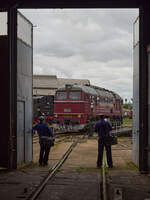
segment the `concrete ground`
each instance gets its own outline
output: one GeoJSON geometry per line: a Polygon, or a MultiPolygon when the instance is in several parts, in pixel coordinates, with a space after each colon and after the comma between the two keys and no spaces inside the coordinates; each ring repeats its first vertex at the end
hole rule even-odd
{"type": "MultiPolygon", "coordinates": [[[[97,141],[92,139],[90,140],[86,140],[78,144],[60,169],[56,175],[48,184],[45,188],[43,193],[37,198],[40,200],[45,199],[62,200],[72,200],[81,199],[92,200],[96,200],[101,199],[100,192],[101,187],[100,186],[101,179],[100,174],[100,170],[96,168],[97,152],[97,141]]],[[[107,174],[108,192],[109,200],[113,199],[117,199],[116,189],[119,188],[119,190],[122,195],[123,199],[128,200],[145,200],[150,199],[150,177],[146,175],[142,175],[139,173],[137,168],[133,165],[131,157],[132,153],[131,146],[131,139],[127,138],[121,138],[119,142],[125,144],[124,146],[119,144],[112,146],[113,162],[114,168],[110,169],[106,169],[107,174]]],[[[57,144],[53,147],[52,147],[49,159],[49,165],[46,167],[38,167],[39,143],[34,144],[34,162],[27,167],[21,166],[17,170],[9,172],[0,172],[0,199],[3,200],[12,199],[10,200],[21,199],[19,198],[25,199],[38,185],[42,180],[44,176],[48,173],[48,169],[52,167],[62,156],[67,149],[71,144],[71,142],[64,142],[66,143],[57,144]]]]}
{"type": "Polygon", "coordinates": [[[69,147],[71,144],[71,142],[68,142],[64,144],[55,145],[55,146],[51,148],[51,150],[49,158],[49,165],[45,167],[39,167],[38,165],[39,145],[38,143],[34,144],[34,156],[33,158],[34,162],[27,166],[21,165],[17,168],[19,169],[9,172],[0,172],[0,200],[10,200],[10,193],[11,195],[11,200],[13,200],[21,198],[25,198],[29,195],[30,195],[33,190],[37,187],[42,180],[48,173],[49,168],[51,168],[61,157],[69,147]]]}
{"type": "Polygon", "coordinates": [[[100,170],[96,168],[97,146],[97,145],[96,141],[92,140],[88,140],[78,144],[65,162],[60,170],[53,179],[54,180],[49,181],[48,185],[45,188],[43,193],[39,196],[38,200],[46,199],[61,200],[96,200],[101,199],[100,196],[100,180],[101,182],[100,174],[100,170]]]}
{"type": "Polygon", "coordinates": [[[131,139],[127,138],[121,138],[119,142],[125,144],[125,146],[123,146],[119,145],[119,144],[112,147],[112,153],[114,165],[114,168],[108,170],[107,174],[108,192],[109,196],[109,200],[117,199],[117,195],[116,192],[119,188],[120,198],[122,195],[122,199],[129,200],[150,200],[150,176],[148,175],[143,175],[139,173],[138,169],[132,162],[132,156],[131,139]],[[127,144],[129,146],[128,151],[126,147],[127,144]]]}

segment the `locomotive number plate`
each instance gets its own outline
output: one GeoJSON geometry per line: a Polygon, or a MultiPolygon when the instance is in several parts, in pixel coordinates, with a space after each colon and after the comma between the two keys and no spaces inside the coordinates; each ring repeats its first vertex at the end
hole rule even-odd
{"type": "Polygon", "coordinates": [[[63,117],[65,118],[63,119],[72,119],[72,116],[68,115],[63,117]]]}
{"type": "Polygon", "coordinates": [[[71,109],[67,108],[64,108],[64,112],[71,112],[71,109]]]}

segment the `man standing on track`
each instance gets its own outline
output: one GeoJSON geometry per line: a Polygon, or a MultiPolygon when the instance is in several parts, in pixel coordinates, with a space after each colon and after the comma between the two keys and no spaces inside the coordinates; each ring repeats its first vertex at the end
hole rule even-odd
{"type": "Polygon", "coordinates": [[[52,131],[51,129],[45,121],[44,117],[42,116],[40,116],[39,119],[40,122],[33,127],[33,130],[36,131],[37,131],[39,138],[40,147],[39,164],[40,166],[45,165],[49,164],[48,163],[48,160],[50,149],[53,144],[54,140],[54,136],[52,131]]]}
{"type": "Polygon", "coordinates": [[[100,120],[96,123],[95,128],[95,132],[99,133],[98,134],[98,153],[97,166],[99,169],[102,165],[103,156],[104,146],[106,150],[107,160],[108,167],[111,168],[113,167],[112,156],[111,149],[111,145],[107,144],[105,139],[106,139],[107,135],[108,137],[110,133],[109,133],[112,129],[112,127],[109,122],[104,120],[104,116],[102,113],[100,116],[100,120]]]}

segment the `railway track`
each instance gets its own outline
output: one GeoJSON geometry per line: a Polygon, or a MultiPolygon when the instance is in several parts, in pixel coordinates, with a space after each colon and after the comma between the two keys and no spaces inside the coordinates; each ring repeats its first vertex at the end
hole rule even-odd
{"type": "MultiPolygon", "coordinates": [[[[111,133],[116,136],[128,136],[132,134],[132,128],[125,127],[121,128],[122,127],[117,127],[117,129],[113,129],[111,133]]],[[[68,138],[69,138],[71,134],[71,136],[82,135],[83,133],[75,132],[70,132],[72,133],[67,132],[65,133],[57,133],[55,136],[56,140],[58,138],[66,137],[64,138],[65,139],[60,139],[60,141],[58,140],[58,143],[65,141],[66,139],[65,138],[68,138]]],[[[37,143],[39,140],[38,141],[38,137],[39,136],[35,135],[33,137],[33,144],[37,143]]],[[[85,135],[89,135],[87,134],[85,134],[84,132],[85,135]]],[[[56,144],[57,142],[57,141],[55,142],[56,144]]]]}
{"type": "Polygon", "coordinates": [[[128,149],[131,148],[129,145],[119,142],[118,143],[119,145],[123,147],[128,149]]]}
{"type": "Polygon", "coordinates": [[[106,174],[106,169],[105,171],[106,165],[106,154],[104,150],[103,160],[102,169],[102,191],[101,189],[102,193],[101,195],[102,199],[103,200],[107,200],[107,189],[106,174]]]}
{"type": "Polygon", "coordinates": [[[76,146],[78,141],[74,141],[62,157],[53,167],[49,169],[49,173],[48,174],[43,180],[34,192],[28,197],[27,196],[27,200],[33,200],[37,199],[38,196],[42,191],[49,180],[54,176],[56,172],[61,166],[65,161],[69,155],[72,151],[75,146],[76,146]]]}
{"type": "MultiPolygon", "coordinates": [[[[60,144],[58,143],[64,142],[73,136],[66,136],[63,138],[61,138],[55,141],[55,144],[60,144]]],[[[33,144],[35,144],[39,142],[39,140],[38,136],[34,136],[33,139],[33,144]]],[[[56,137],[56,139],[57,139],[57,138],[56,137]]]]}
{"type": "MultiPolygon", "coordinates": [[[[79,140],[84,138],[84,135],[80,136],[76,136],[78,137],[72,139],[73,141],[69,148],[67,150],[59,161],[57,162],[56,163],[52,168],[50,168],[47,175],[36,189],[36,190],[31,193],[26,199],[29,200],[36,200],[41,192],[42,192],[47,183],[48,183],[56,173],[57,171],[63,164],[74,148],[77,144],[77,143],[81,141],[79,140]]],[[[69,136],[66,137],[57,141],[57,143],[63,142],[67,139],[71,137],[69,136]]],[[[35,140],[36,143],[38,140],[38,136],[35,140]]]]}
{"type": "MultiPolygon", "coordinates": [[[[29,200],[36,200],[38,197],[42,192],[47,184],[55,175],[58,170],[63,164],[74,148],[75,146],[76,148],[77,143],[80,143],[83,138],[84,140],[85,136],[86,135],[81,135],[83,136],[75,136],[77,137],[72,139],[74,140],[68,149],[59,161],[50,169],[47,175],[40,184],[26,199],[29,200]]],[[[105,162],[103,162],[103,166],[102,169],[100,169],[99,173],[101,177],[101,181],[99,186],[100,188],[100,196],[99,200],[106,200],[105,196],[106,194],[106,187],[105,168],[105,162]]]]}
{"type": "MultiPolygon", "coordinates": [[[[107,181],[106,170],[107,164],[106,159],[106,151],[104,151],[103,159],[102,170],[101,172],[102,176],[102,181],[101,186],[102,184],[102,191],[101,189],[102,195],[101,193],[102,199],[102,200],[106,200],[110,199],[107,197],[109,196],[108,193],[108,188],[107,188],[108,186],[107,181]]],[[[122,191],[120,189],[116,188],[117,189],[113,192],[117,195],[113,198],[116,200],[122,200],[122,191]]],[[[132,146],[122,143],[124,142],[118,142],[117,146],[118,145],[122,147],[124,148],[112,149],[115,150],[122,150],[126,149],[125,150],[129,149],[130,151],[131,147],[132,146]]],[[[108,171],[110,169],[108,168],[107,168],[108,171]]]]}
{"type": "MultiPolygon", "coordinates": [[[[69,148],[59,161],[50,169],[48,174],[41,183],[36,189],[27,199],[28,200],[33,200],[37,199],[40,194],[41,194],[43,190],[46,186],[48,182],[50,183],[52,178],[56,173],[57,172],[59,173],[58,169],[60,168],[68,157],[69,155],[77,144],[78,143],[80,143],[80,140],[84,138],[85,138],[85,134],[84,136],[77,136],[73,138],[72,139],[73,142],[69,148]]],[[[107,173],[109,169],[107,167],[105,151],[104,150],[103,163],[102,167],[99,172],[100,176],[100,180],[101,180],[99,184],[100,190],[100,194],[98,200],[108,200],[107,191],[108,193],[107,182],[106,171],[107,173]]],[[[130,147],[129,145],[125,144],[124,143],[119,141],[117,145],[119,145],[123,151],[123,149],[129,149],[130,147]]],[[[58,142],[64,142],[66,139],[66,138],[62,138],[57,141],[58,142]]],[[[69,136],[67,136],[67,139],[69,138],[71,137],[69,136]]],[[[87,140],[87,137],[86,138],[87,140]]]]}

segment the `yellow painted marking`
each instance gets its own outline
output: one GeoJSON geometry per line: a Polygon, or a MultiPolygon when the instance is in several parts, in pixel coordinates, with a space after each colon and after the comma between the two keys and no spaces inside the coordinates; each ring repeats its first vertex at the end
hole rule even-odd
{"type": "Polygon", "coordinates": [[[84,115],[84,113],[54,113],[54,115],[84,115]]]}

